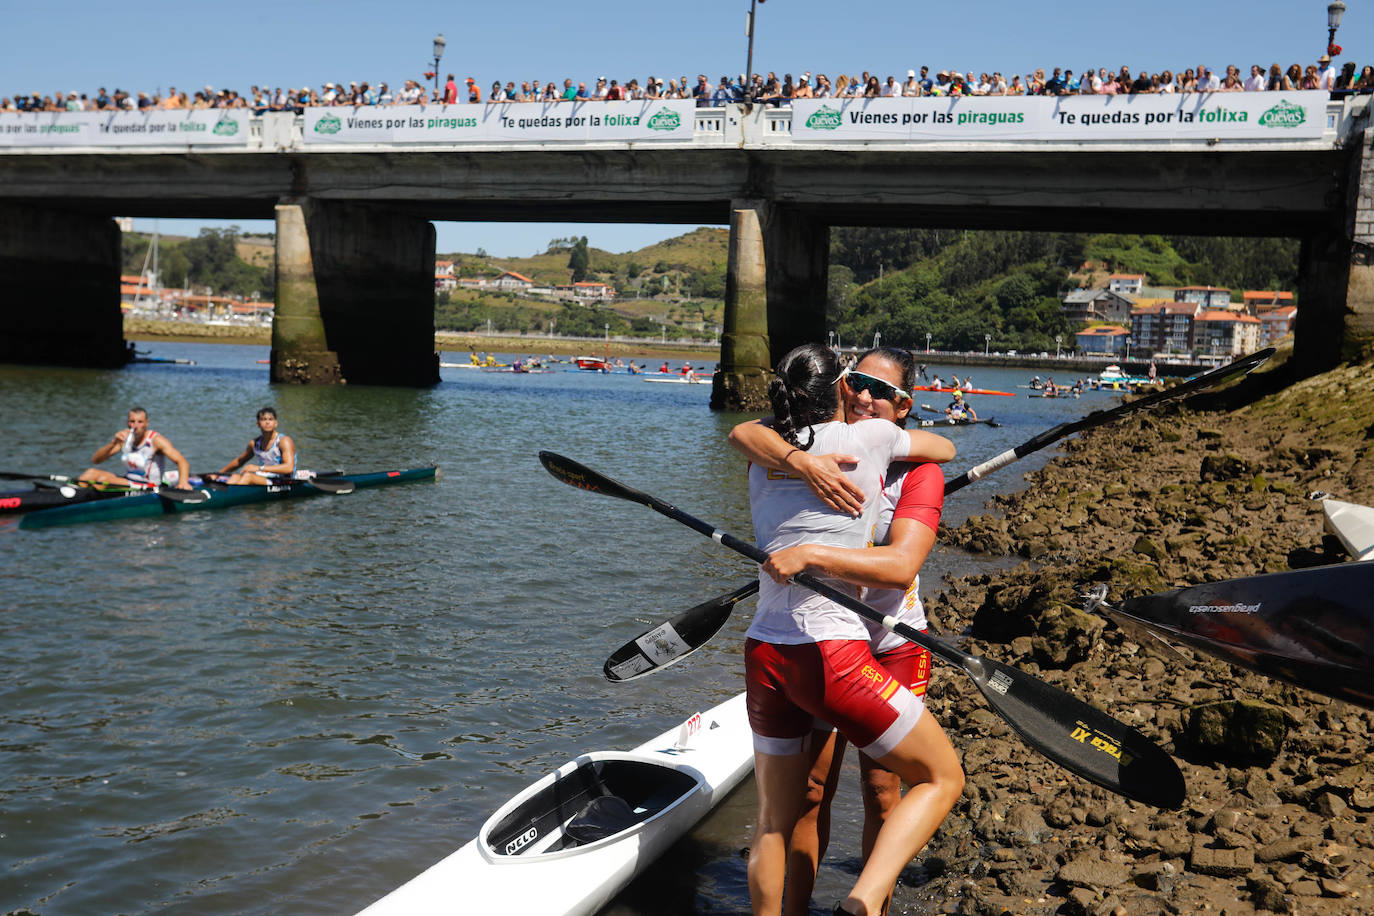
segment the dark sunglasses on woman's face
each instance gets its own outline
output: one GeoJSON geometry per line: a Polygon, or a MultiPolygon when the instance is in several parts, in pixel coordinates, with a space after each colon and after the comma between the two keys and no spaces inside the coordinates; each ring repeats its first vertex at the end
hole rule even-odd
{"type": "Polygon", "coordinates": [[[886,381],[864,373],[853,370],[846,370],[841,376],[854,393],[868,392],[874,399],[884,399],[895,402],[899,398],[912,401],[912,395],[886,381]]]}

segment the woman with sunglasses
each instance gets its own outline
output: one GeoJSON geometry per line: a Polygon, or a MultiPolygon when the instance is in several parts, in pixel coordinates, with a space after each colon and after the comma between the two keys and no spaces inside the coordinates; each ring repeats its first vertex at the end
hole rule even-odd
{"type": "MultiPolygon", "coordinates": [[[[841,912],[882,912],[900,871],[928,840],[962,792],[963,774],[954,750],[933,717],[920,714],[930,657],[922,650],[865,622],[843,634],[865,640],[836,639],[802,615],[807,645],[771,645],[758,639],[762,635],[778,637],[766,615],[776,612],[761,593],[759,615],[750,631],[747,664],[760,791],[760,817],[749,866],[754,912],[779,912],[783,862],[779,843],[790,837],[786,895],[789,913],[806,913],[817,863],[828,838],[828,807],[843,755],[843,741],[827,729],[811,732],[814,717],[833,723],[864,751],[865,868],[841,912]],[[808,702],[813,672],[786,662],[806,653],[854,652],[857,660],[828,670],[869,672],[868,691],[889,692],[903,712],[882,734],[830,691],[844,682],[828,684],[821,703],[808,702]],[[805,712],[786,724],[768,718],[789,702],[805,712]],[[902,778],[914,787],[903,799],[899,791],[902,778]],[[869,654],[875,647],[888,660],[881,664],[869,654]]],[[[840,472],[838,462],[864,467],[833,432],[804,450],[787,435],[793,424],[775,398],[776,421],[741,424],[730,438],[752,460],[751,493],[759,539],[772,553],[761,584],[802,599],[801,590],[784,584],[803,569],[844,582],[875,587],[864,599],[907,623],[925,627],[915,587],[916,573],[933,543],[943,496],[943,478],[933,464],[903,464],[898,474],[882,469],[887,485],[876,492],[861,474],[840,472]],[[785,497],[810,506],[804,514],[859,521],[859,530],[885,532],[887,546],[874,548],[815,535],[801,540],[769,537],[770,492],[754,485],[761,478],[775,482],[773,493],[790,488],[785,497]],[[822,496],[805,493],[798,476],[822,496]],[[840,453],[820,454],[839,445],[840,453]],[[878,511],[878,525],[868,521],[878,511]]],[[[892,433],[910,411],[913,362],[906,351],[887,349],[867,352],[838,386],[853,435],[873,429],[864,419],[880,419],[892,433]]],[[[948,460],[954,447],[942,439],[938,448],[926,448],[925,460],[948,460]]],[[[816,599],[799,610],[830,604],[816,599]]],[[[788,360],[778,370],[788,380],[788,360]]],[[[831,422],[812,429],[834,429],[831,422]]]]}

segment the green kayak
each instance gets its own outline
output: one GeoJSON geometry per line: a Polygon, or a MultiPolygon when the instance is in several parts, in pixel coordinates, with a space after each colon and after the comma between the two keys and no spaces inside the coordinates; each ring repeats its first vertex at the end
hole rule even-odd
{"type": "Polygon", "coordinates": [[[19,524],[20,529],[33,529],[72,524],[120,519],[154,517],[192,511],[219,509],[248,504],[319,495],[333,491],[333,487],[346,482],[360,488],[436,478],[437,467],[401,470],[333,476],[321,480],[333,485],[329,491],[311,484],[309,480],[291,481],[266,486],[210,484],[199,489],[206,497],[200,501],[190,502],[152,493],[64,506],[32,512],[24,517],[19,524]]]}

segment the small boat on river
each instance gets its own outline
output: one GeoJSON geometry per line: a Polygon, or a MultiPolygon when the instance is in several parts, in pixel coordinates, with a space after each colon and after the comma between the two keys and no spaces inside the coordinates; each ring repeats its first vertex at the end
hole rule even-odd
{"type": "Polygon", "coordinates": [[[595,913],[720,802],[752,771],[753,752],[743,693],[695,715],[632,750],[587,753],[564,764],[507,801],[481,827],[475,839],[367,908],[359,916],[433,916],[456,913],[507,913],[573,916],[595,913]]]}
{"type": "Polygon", "coordinates": [[[133,518],[155,517],[193,511],[228,508],[248,504],[336,493],[350,492],[354,489],[436,478],[437,467],[420,468],[283,481],[267,485],[231,485],[215,482],[205,482],[193,490],[173,493],[152,492],[59,506],[29,513],[20,522],[20,529],[35,529],[71,524],[133,518]]]}
{"type": "Polygon", "coordinates": [[[578,369],[592,371],[608,371],[610,368],[606,360],[602,358],[591,356],[577,356],[572,359],[578,369]]]}

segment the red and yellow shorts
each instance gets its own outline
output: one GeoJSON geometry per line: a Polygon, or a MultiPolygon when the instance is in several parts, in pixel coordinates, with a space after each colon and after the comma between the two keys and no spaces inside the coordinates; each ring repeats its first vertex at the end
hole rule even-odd
{"type": "Polygon", "coordinates": [[[893,750],[915,725],[923,710],[923,702],[872,655],[867,640],[832,640],[792,645],[771,644],[749,639],[745,647],[748,715],[757,752],[780,755],[800,753],[817,717],[833,724],[855,746],[875,760],[893,750]]]}

